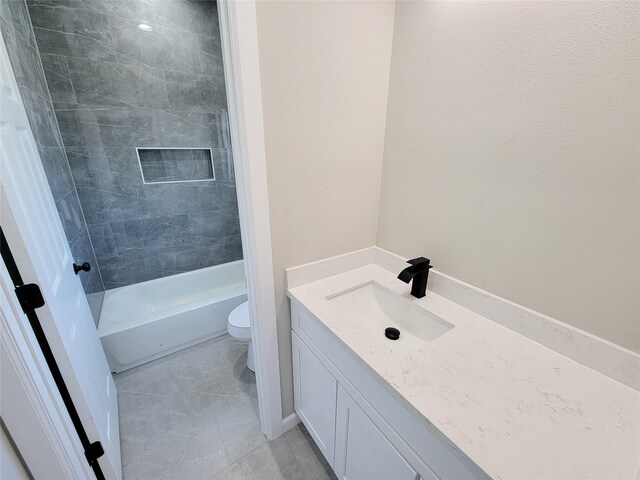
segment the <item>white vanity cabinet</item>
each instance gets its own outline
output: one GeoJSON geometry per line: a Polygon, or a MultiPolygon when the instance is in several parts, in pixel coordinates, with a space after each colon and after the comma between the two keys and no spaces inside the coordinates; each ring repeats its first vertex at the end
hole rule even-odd
{"type": "Polygon", "coordinates": [[[294,399],[297,414],[303,422],[319,448],[329,463],[333,465],[334,459],[336,403],[338,385],[336,380],[320,361],[294,334],[292,339],[293,351],[294,385],[294,399]]]}
{"type": "Polygon", "coordinates": [[[419,419],[403,405],[394,396],[368,368],[355,358],[355,354],[349,349],[316,318],[297,301],[292,300],[292,338],[295,410],[340,480],[468,480],[488,477],[473,465],[462,460],[452,445],[448,444],[429,428],[426,419],[419,419]]]}
{"type": "MultiPolygon", "coordinates": [[[[294,366],[294,387],[296,411],[323,454],[340,480],[400,480],[437,479],[422,462],[416,458],[409,460],[393,445],[403,443],[399,437],[392,440],[394,433],[388,426],[383,432],[337,381],[316,356],[294,332],[292,338],[294,366]],[[419,467],[412,467],[411,460],[419,467]]],[[[406,445],[402,445],[403,450],[410,451],[406,445]]]]}
{"type": "Polygon", "coordinates": [[[335,462],[334,470],[339,479],[350,480],[416,480],[424,477],[409,463],[342,387],[338,387],[336,426],[335,462]]]}

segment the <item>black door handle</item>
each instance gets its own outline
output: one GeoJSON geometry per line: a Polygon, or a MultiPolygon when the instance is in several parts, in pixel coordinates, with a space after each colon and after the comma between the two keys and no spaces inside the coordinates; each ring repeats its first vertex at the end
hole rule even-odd
{"type": "Polygon", "coordinates": [[[88,262],[84,262],[81,266],[78,265],[74,263],[73,266],[74,273],[77,275],[82,271],[88,272],[91,268],[90,264],[88,262]]]}

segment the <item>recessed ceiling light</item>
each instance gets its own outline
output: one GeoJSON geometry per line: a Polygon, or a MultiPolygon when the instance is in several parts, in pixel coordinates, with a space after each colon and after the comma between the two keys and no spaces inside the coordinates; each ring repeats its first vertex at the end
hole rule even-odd
{"type": "Polygon", "coordinates": [[[154,30],[152,28],[147,22],[143,21],[138,25],[138,29],[142,30],[143,31],[150,31],[154,30]]]}

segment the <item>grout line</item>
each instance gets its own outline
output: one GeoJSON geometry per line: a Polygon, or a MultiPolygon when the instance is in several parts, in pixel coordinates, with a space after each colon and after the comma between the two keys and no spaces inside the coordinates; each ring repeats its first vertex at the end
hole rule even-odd
{"type": "Polygon", "coordinates": [[[247,400],[254,398],[255,397],[249,396],[230,395],[222,394],[218,394],[208,393],[196,390],[187,390],[188,393],[196,393],[202,395],[210,396],[213,397],[232,398],[236,398],[240,399],[247,400]]]}
{"type": "MultiPolygon", "coordinates": [[[[265,445],[269,444],[268,440],[265,441],[239,458],[225,467],[225,469],[226,469],[236,464],[257,450],[265,445]]],[[[224,442],[223,440],[223,444],[224,446],[224,442]]]]}
{"type": "Polygon", "coordinates": [[[222,470],[226,469],[230,464],[229,459],[229,454],[227,448],[225,444],[224,437],[220,428],[220,426],[218,422],[217,417],[214,417],[214,421],[216,425],[216,428],[220,437],[220,438],[227,462],[227,464],[222,470]]]}
{"type": "Polygon", "coordinates": [[[64,35],[72,35],[80,37],[84,39],[89,40],[95,41],[103,44],[113,46],[108,42],[102,40],[79,33],[69,32],[47,28],[41,27],[33,27],[32,25],[33,30],[39,30],[60,33],[64,35]]]}
{"type": "Polygon", "coordinates": [[[122,388],[118,388],[116,385],[116,390],[120,392],[130,393],[135,394],[152,396],[156,396],[166,398],[170,398],[173,397],[169,395],[165,395],[158,393],[142,392],[133,390],[129,390],[122,388]]]}

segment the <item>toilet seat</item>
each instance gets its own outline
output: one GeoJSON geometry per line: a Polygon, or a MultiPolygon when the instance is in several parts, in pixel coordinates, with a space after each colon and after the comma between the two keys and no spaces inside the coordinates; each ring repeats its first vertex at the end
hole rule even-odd
{"type": "Polygon", "coordinates": [[[240,340],[251,341],[251,331],[249,315],[248,302],[244,302],[238,306],[229,314],[228,321],[228,333],[232,336],[240,340]]]}

